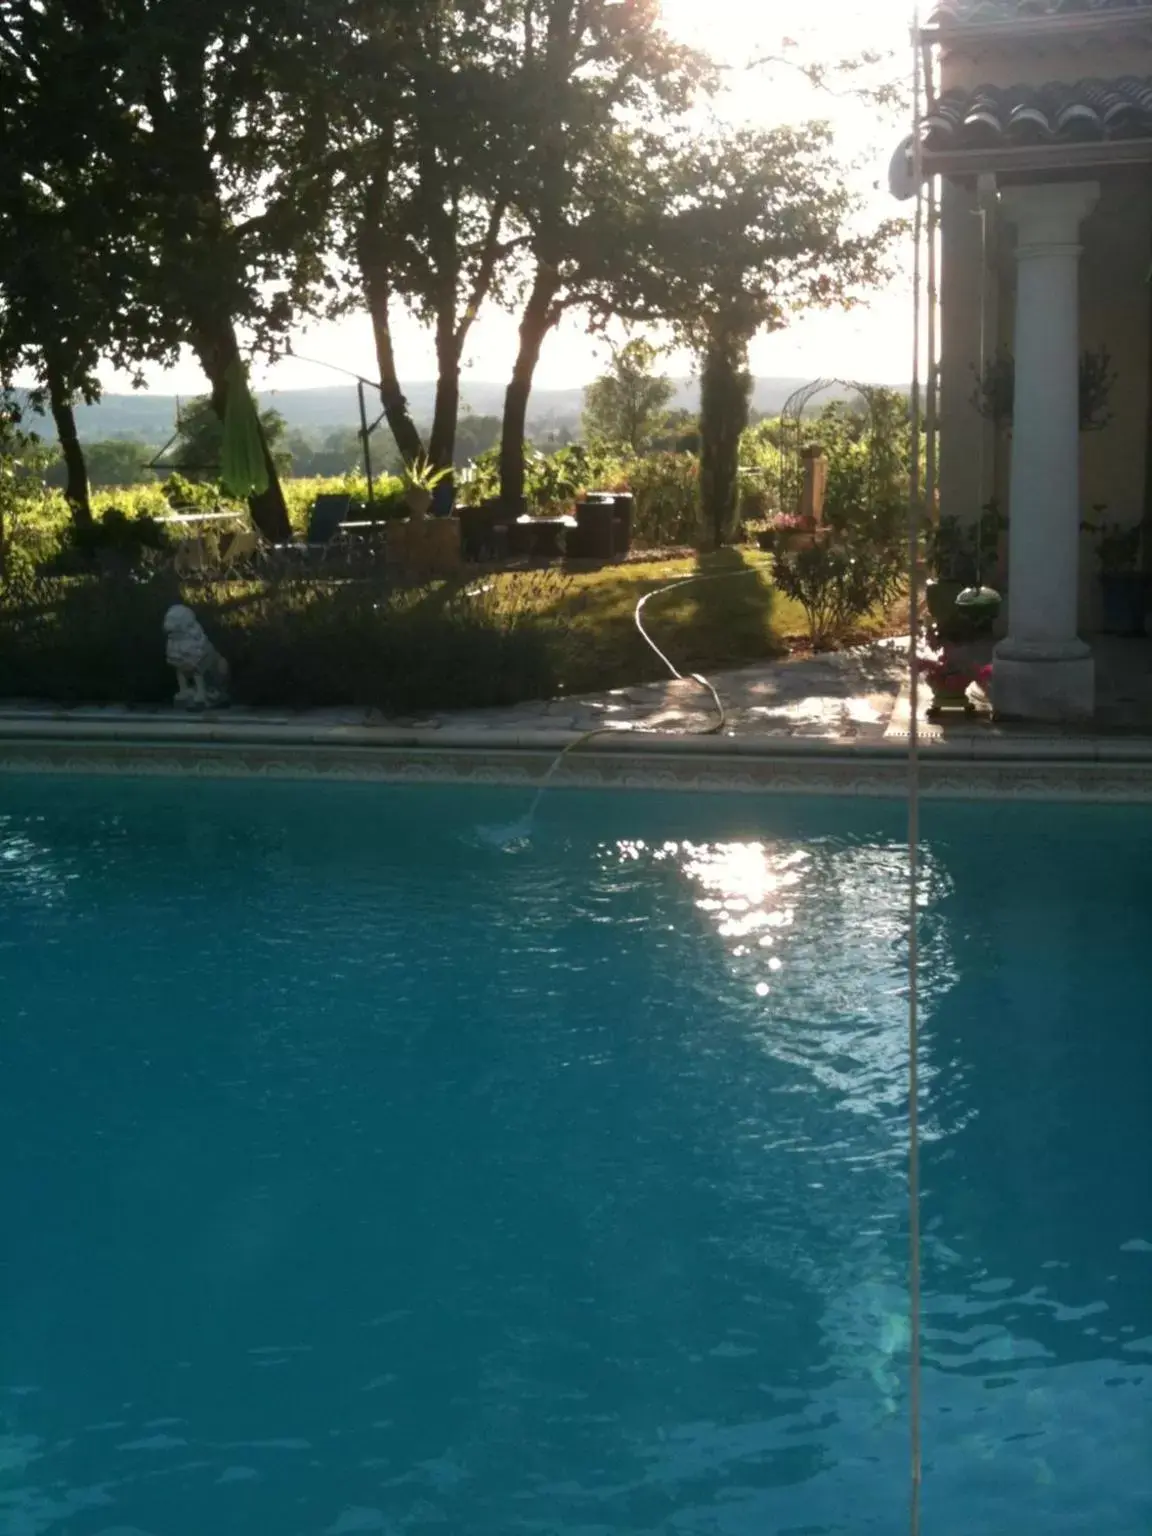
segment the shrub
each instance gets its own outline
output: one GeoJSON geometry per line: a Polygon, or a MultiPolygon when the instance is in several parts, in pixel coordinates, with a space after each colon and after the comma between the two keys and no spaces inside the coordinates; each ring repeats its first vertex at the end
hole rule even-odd
{"type": "Polygon", "coordinates": [[[958,580],[970,585],[978,584],[997,567],[999,556],[1001,534],[1007,527],[1007,519],[1000,514],[996,503],[992,501],[985,506],[979,519],[964,523],[954,514],[944,514],[928,524],[925,537],[926,555],[930,570],[937,579],[948,581],[958,580]]]}
{"type": "Polygon", "coordinates": [[[125,574],[115,577],[38,578],[6,593],[0,609],[0,696],[71,702],[153,702],[170,698],[173,691],[159,633],[164,611],[179,596],[175,583],[143,582],[125,574]]]}
{"type": "Polygon", "coordinates": [[[814,649],[826,649],[844,640],[851,627],[875,608],[889,604],[899,588],[903,571],[898,557],[890,551],[864,542],[834,546],[824,543],[790,553],[779,553],[774,560],[774,583],[781,593],[801,605],[807,618],[810,639],[814,649]]]}
{"type": "MultiPolygon", "coordinates": [[[[528,446],[525,456],[525,496],[534,513],[548,515],[561,513],[570,508],[582,493],[599,487],[612,473],[618,461],[601,449],[580,444],[569,444],[549,454],[528,446]]],[[[497,446],[479,454],[459,475],[460,498],[472,506],[500,495],[500,450],[497,446]]]]}
{"type": "Polygon", "coordinates": [[[158,553],[168,549],[168,540],[164,528],[147,511],[130,515],[120,507],[110,505],[89,524],[82,525],[70,522],[65,529],[60,542],[60,553],[65,565],[76,563],[70,557],[78,557],[80,562],[129,569],[139,566],[149,551],[158,553]]]}
{"type": "MultiPolygon", "coordinates": [[[[127,487],[119,487],[93,492],[91,500],[94,515],[98,516],[109,507],[118,506],[132,517],[145,513],[157,518],[169,515],[174,509],[161,484],[157,482],[127,487]]],[[[62,496],[57,501],[59,521],[64,521],[68,515],[62,496]]]]}
{"type": "MultiPolygon", "coordinates": [[[[389,712],[497,705],[554,694],[563,632],[558,603],[541,608],[534,593],[514,587],[501,597],[481,589],[436,586],[401,590],[376,581],[322,581],[294,574],[265,583],[199,588],[191,600],[207,632],[231,664],[237,701],[294,708],[322,705],[373,707],[389,712]]],[[[165,609],[183,596],[176,576],[169,571],[142,580],[127,573],[112,577],[41,578],[8,590],[0,607],[0,695],[77,702],[153,703],[169,700],[175,686],[165,660],[161,627],[165,609]]]]}
{"type": "Polygon", "coordinates": [[[659,548],[695,546],[699,538],[699,461],[693,454],[664,452],[633,460],[622,468],[609,489],[630,490],[634,496],[633,539],[639,548],[659,548]]]}

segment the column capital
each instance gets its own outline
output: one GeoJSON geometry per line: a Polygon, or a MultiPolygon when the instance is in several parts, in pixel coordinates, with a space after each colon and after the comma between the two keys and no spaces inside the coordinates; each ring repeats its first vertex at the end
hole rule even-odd
{"type": "Polygon", "coordinates": [[[1098,182],[1049,182],[1006,187],[1001,193],[1000,204],[1004,216],[1018,228],[1017,255],[1040,254],[1059,251],[1075,254],[1078,247],[1080,225],[1097,204],[1100,189],[1098,182]]]}

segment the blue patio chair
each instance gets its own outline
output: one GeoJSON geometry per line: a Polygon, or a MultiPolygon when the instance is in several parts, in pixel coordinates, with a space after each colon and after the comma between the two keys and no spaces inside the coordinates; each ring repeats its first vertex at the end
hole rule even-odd
{"type": "Polygon", "coordinates": [[[348,516],[351,505],[351,497],[347,494],[324,494],[317,497],[311,508],[306,539],[306,543],[309,549],[327,550],[338,533],[340,526],[348,516]]]}

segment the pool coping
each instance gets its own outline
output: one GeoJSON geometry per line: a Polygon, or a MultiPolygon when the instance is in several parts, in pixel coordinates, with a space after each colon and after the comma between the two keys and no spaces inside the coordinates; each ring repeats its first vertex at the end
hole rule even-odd
{"type": "MultiPolygon", "coordinates": [[[[908,742],[890,737],[835,737],[808,735],[713,736],[639,730],[613,730],[588,740],[576,730],[438,728],[132,715],[129,711],[100,714],[5,711],[0,716],[0,773],[98,774],[504,784],[526,787],[540,782],[561,752],[570,748],[550,782],[576,787],[852,794],[903,797],[908,786],[908,742]]],[[[967,735],[923,742],[919,756],[922,792],[936,798],[1016,798],[1123,802],[1152,801],[1152,738],[967,735]]]]}

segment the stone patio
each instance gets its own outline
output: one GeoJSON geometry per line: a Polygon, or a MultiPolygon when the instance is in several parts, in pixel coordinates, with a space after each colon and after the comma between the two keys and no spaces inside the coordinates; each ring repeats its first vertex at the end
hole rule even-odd
{"type": "MultiPolygon", "coordinates": [[[[783,661],[775,660],[710,675],[726,711],[723,729],[716,733],[717,713],[709,691],[690,677],[572,698],[522,703],[508,708],[449,712],[398,718],[353,708],[293,711],[239,707],[192,717],[169,707],[73,706],[27,703],[0,704],[0,734],[23,734],[51,721],[60,728],[101,725],[110,732],[131,722],[137,731],[149,721],[203,737],[248,727],[310,738],[413,733],[425,737],[538,740],[542,745],[591,731],[674,737],[711,731],[717,748],[727,738],[747,745],[762,739],[767,749],[784,741],[899,745],[909,735],[910,705],[905,639],[891,639],[841,652],[783,661]]],[[[1028,743],[1146,737],[1152,755],[1152,641],[1099,638],[1094,642],[1098,673],[1098,716],[1089,728],[994,723],[986,706],[939,723],[927,721],[928,689],[921,688],[921,740],[925,746],[979,740],[1028,743]]]]}

